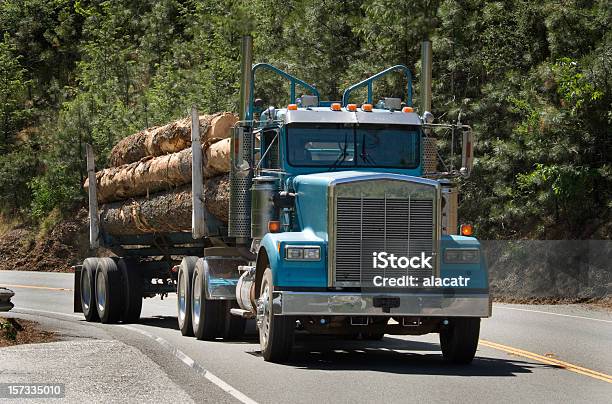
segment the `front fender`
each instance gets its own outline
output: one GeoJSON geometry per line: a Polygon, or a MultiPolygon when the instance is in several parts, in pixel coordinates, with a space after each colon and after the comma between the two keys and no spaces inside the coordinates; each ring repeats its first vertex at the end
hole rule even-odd
{"type": "Polygon", "coordinates": [[[488,272],[485,259],[481,247],[480,243],[476,238],[457,235],[443,235],[441,241],[441,277],[456,277],[461,276],[470,278],[470,282],[466,289],[488,290],[489,286],[488,281],[488,272]],[[471,264],[449,264],[444,262],[444,250],[447,248],[477,248],[480,252],[480,262],[471,264]]]}
{"type": "Polygon", "coordinates": [[[327,243],[313,232],[309,230],[298,232],[270,233],[265,235],[261,242],[260,249],[265,249],[273,275],[274,286],[279,289],[304,287],[315,288],[327,288],[327,243]],[[307,246],[319,246],[321,249],[321,259],[318,261],[289,261],[284,258],[284,250],[286,245],[307,246]]]}

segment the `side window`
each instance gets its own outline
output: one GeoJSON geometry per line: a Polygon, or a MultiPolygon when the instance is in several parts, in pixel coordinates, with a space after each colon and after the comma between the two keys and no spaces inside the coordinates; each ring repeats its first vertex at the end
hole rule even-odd
{"type": "Polygon", "coordinates": [[[263,154],[269,147],[269,150],[266,155],[264,161],[262,162],[262,166],[272,169],[276,169],[280,168],[279,145],[279,137],[276,136],[278,132],[275,130],[265,130],[262,135],[262,143],[263,147],[261,151],[263,154]]]}

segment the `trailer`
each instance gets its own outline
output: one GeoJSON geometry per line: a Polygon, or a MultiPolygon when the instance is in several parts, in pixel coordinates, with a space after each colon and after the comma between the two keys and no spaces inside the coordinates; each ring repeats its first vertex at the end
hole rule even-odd
{"type": "Polygon", "coordinates": [[[229,216],[227,224],[208,214],[203,202],[202,154],[197,109],[192,109],[192,232],[109,235],[99,222],[93,151],[87,147],[91,249],[103,246],[116,256],[87,258],[75,273],[75,309],[83,312],[86,320],[106,323],[139,321],[143,298],[177,293],[177,322],[182,334],[200,339],[239,339],[249,318],[256,320],[263,360],[281,362],[290,357],[295,333],[330,334],[377,341],[387,334],[416,335],[439,333],[443,357],[454,363],[471,363],[477,349],[480,319],[492,315],[486,264],[471,225],[458,222],[458,178],[470,176],[473,159],[473,135],[470,127],[461,123],[435,124],[431,109],[431,43],[423,42],[422,98],[420,115],[412,105],[412,74],[406,66],[396,65],[347,88],[340,102],[322,100],[317,88],[269,64],[252,64],[252,38],[245,36],[242,44],[240,122],[232,129],[229,216]],[[267,107],[254,95],[257,73],[265,70],[289,81],[290,103],[282,108],[267,107]],[[399,73],[406,83],[404,97],[374,99],[374,83],[399,73]],[[351,101],[364,92],[366,97],[358,104],[351,101]],[[450,154],[446,161],[440,151],[450,154]]]}

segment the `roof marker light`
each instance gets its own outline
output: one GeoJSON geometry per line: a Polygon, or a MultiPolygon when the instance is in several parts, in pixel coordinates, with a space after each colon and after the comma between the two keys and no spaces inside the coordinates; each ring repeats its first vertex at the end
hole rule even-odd
{"type": "Polygon", "coordinates": [[[355,112],[357,109],[357,105],[355,104],[348,104],[346,108],[347,108],[348,111],[355,112]]]}
{"type": "Polygon", "coordinates": [[[362,104],[361,109],[365,112],[372,112],[373,110],[373,106],[374,105],[370,104],[365,103],[367,104],[362,104]]]}
{"type": "Polygon", "coordinates": [[[288,104],[287,109],[288,110],[297,110],[298,108],[297,104],[288,104]]]}
{"type": "Polygon", "coordinates": [[[414,109],[412,107],[406,106],[407,107],[403,107],[402,112],[406,113],[410,113],[414,112],[414,109]]]}
{"type": "Polygon", "coordinates": [[[330,107],[331,110],[336,111],[341,111],[341,104],[339,103],[332,103],[330,107]]]}

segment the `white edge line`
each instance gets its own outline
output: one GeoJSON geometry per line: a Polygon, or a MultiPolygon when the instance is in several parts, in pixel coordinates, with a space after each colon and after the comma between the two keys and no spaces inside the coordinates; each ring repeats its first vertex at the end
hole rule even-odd
{"type": "MultiPolygon", "coordinates": [[[[243,403],[248,404],[257,404],[257,402],[247,396],[210,372],[201,366],[185,353],[175,347],[169,342],[162,338],[154,335],[146,331],[127,325],[120,325],[120,327],[133,331],[152,339],[170,351],[173,355],[195,371],[201,374],[208,380],[224,391],[243,403]]],[[[25,308],[17,308],[16,313],[22,310],[30,312],[64,316],[81,319],[83,316],[70,313],[65,313],[25,308]]]]}
{"type": "Polygon", "coordinates": [[[537,310],[533,310],[513,307],[508,307],[496,305],[495,304],[494,309],[503,309],[519,311],[539,313],[566,317],[582,319],[596,321],[608,323],[612,323],[612,321],[610,320],[599,319],[588,317],[572,315],[557,313],[537,310]]]}

